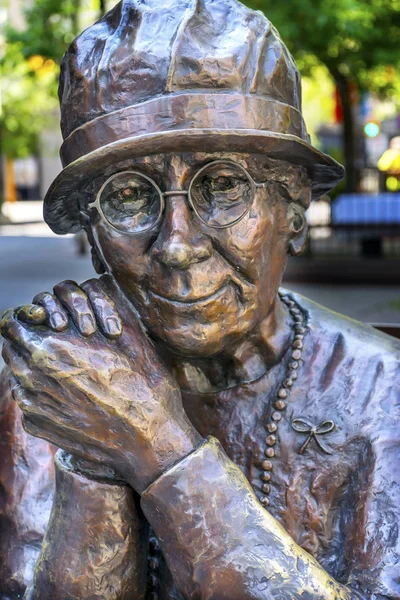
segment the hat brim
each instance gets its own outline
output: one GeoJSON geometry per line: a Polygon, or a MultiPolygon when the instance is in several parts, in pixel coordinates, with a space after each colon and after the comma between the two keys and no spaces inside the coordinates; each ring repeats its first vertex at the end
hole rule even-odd
{"type": "Polygon", "coordinates": [[[142,135],[113,142],[97,149],[81,157],[64,168],[51,185],[44,199],[44,219],[51,229],[58,234],[74,233],[80,230],[78,197],[83,188],[90,180],[104,172],[110,165],[130,159],[150,155],[172,152],[236,152],[258,154],[264,154],[283,161],[305,167],[312,182],[312,200],[317,199],[331,190],[344,178],[344,167],[327,155],[321,152],[297,136],[258,130],[183,129],[142,135]]]}

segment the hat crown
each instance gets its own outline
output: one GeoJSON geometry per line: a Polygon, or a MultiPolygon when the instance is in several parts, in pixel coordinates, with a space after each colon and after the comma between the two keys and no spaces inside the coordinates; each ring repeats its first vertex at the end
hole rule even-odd
{"type": "Polygon", "coordinates": [[[100,116],[168,94],[183,92],[234,92],[246,95],[252,94],[287,104],[301,111],[300,75],[292,58],[276,30],[262,13],[249,9],[236,0],[123,0],[100,20],[81,34],[71,45],[63,60],[60,79],[61,127],[64,138],[68,137],[75,129],[100,116]]]}

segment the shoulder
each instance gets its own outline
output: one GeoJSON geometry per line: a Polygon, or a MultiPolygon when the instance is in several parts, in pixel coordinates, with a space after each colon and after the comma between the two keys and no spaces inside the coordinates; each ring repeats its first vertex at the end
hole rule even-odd
{"type": "Polygon", "coordinates": [[[324,336],[326,343],[330,343],[340,337],[349,350],[356,354],[361,353],[363,357],[380,355],[384,359],[398,362],[400,358],[400,340],[379,331],[367,324],[355,320],[330,310],[299,294],[291,293],[293,297],[299,304],[307,314],[310,330],[316,335],[324,336]]]}
{"type": "Polygon", "coordinates": [[[290,294],[306,313],[308,329],[304,352],[304,371],[308,377],[310,395],[330,412],[336,411],[338,419],[343,418],[351,429],[360,433],[362,428],[372,436],[374,431],[387,431],[393,427],[400,428],[400,341],[378,331],[368,325],[351,319],[327,309],[300,295],[290,294]]]}

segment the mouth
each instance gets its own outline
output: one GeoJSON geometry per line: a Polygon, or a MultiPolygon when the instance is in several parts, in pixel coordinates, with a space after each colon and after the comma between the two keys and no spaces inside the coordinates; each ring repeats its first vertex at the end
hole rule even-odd
{"type": "Polygon", "coordinates": [[[188,307],[193,306],[197,306],[211,302],[218,299],[224,295],[229,284],[229,282],[227,282],[222,286],[215,292],[209,295],[196,299],[187,300],[183,299],[172,298],[168,298],[152,291],[147,292],[151,298],[151,296],[165,303],[171,304],[171,305],[188,307]]]}

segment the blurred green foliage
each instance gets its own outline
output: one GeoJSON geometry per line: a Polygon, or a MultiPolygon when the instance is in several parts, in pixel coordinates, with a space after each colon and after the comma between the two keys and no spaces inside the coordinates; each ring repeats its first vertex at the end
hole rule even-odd
{"type": "Polygon", "coordinates": [[[13,43],[8,46],[7,51],[1,62],[2,96],[2,111],[0,123],[2,153],[8,157],[21,158],[38,153],[39,137],[42,130],[56,120],[58,102],[56,97],[57,77],[59,69],[55,62],[50,59],[44,60],[39,55],[28,61],[24,59],[22,43],[13,43]]]}
{"type": "MultiPolygon", "coordinates": [[[[81,26],[79,17],[83,4],[83,0],[34,0],[33,4],[25,13],[27,26],[22,32],[6,25],[4,32],[5,43],[0,59],[1,92],[0,139],[2,153],[13,158],[19,158],[38,153],[40,133],[45,126],[49,127],[58,117],[57,88],[60,62],[67,46],[79,32],[81,26]]],[[[105,8],[104,1],[96,1],[97,11],[105,8]]]]}
{"type": "Polygon", "coordinates": [[[59,63],[68,45],[79,32],[79,15],[82,5],[82,0],[35,0],[31,8],[26,11],[27,28],[22,32],[8,27],[6,31],[7,42],[12,45],[16,43],[20,45],[22,56],[26,59],[38,54],[46,59],[52,59],[59,63]]]}
{"type": "Polygon", "coordinates": [[[334,78],[339,74],[355,81],[360,88],[383,94],[398,92],[397,101],[400,102],[399,75],[395,72],[400,63],[400,0],[319,0],[286,0],[280,3],[273,0],[243,0],[249,7],[263,11],[277,28],[297,61],[303,73],[307,74],[318,63],[325,64],[334,78]]]}

